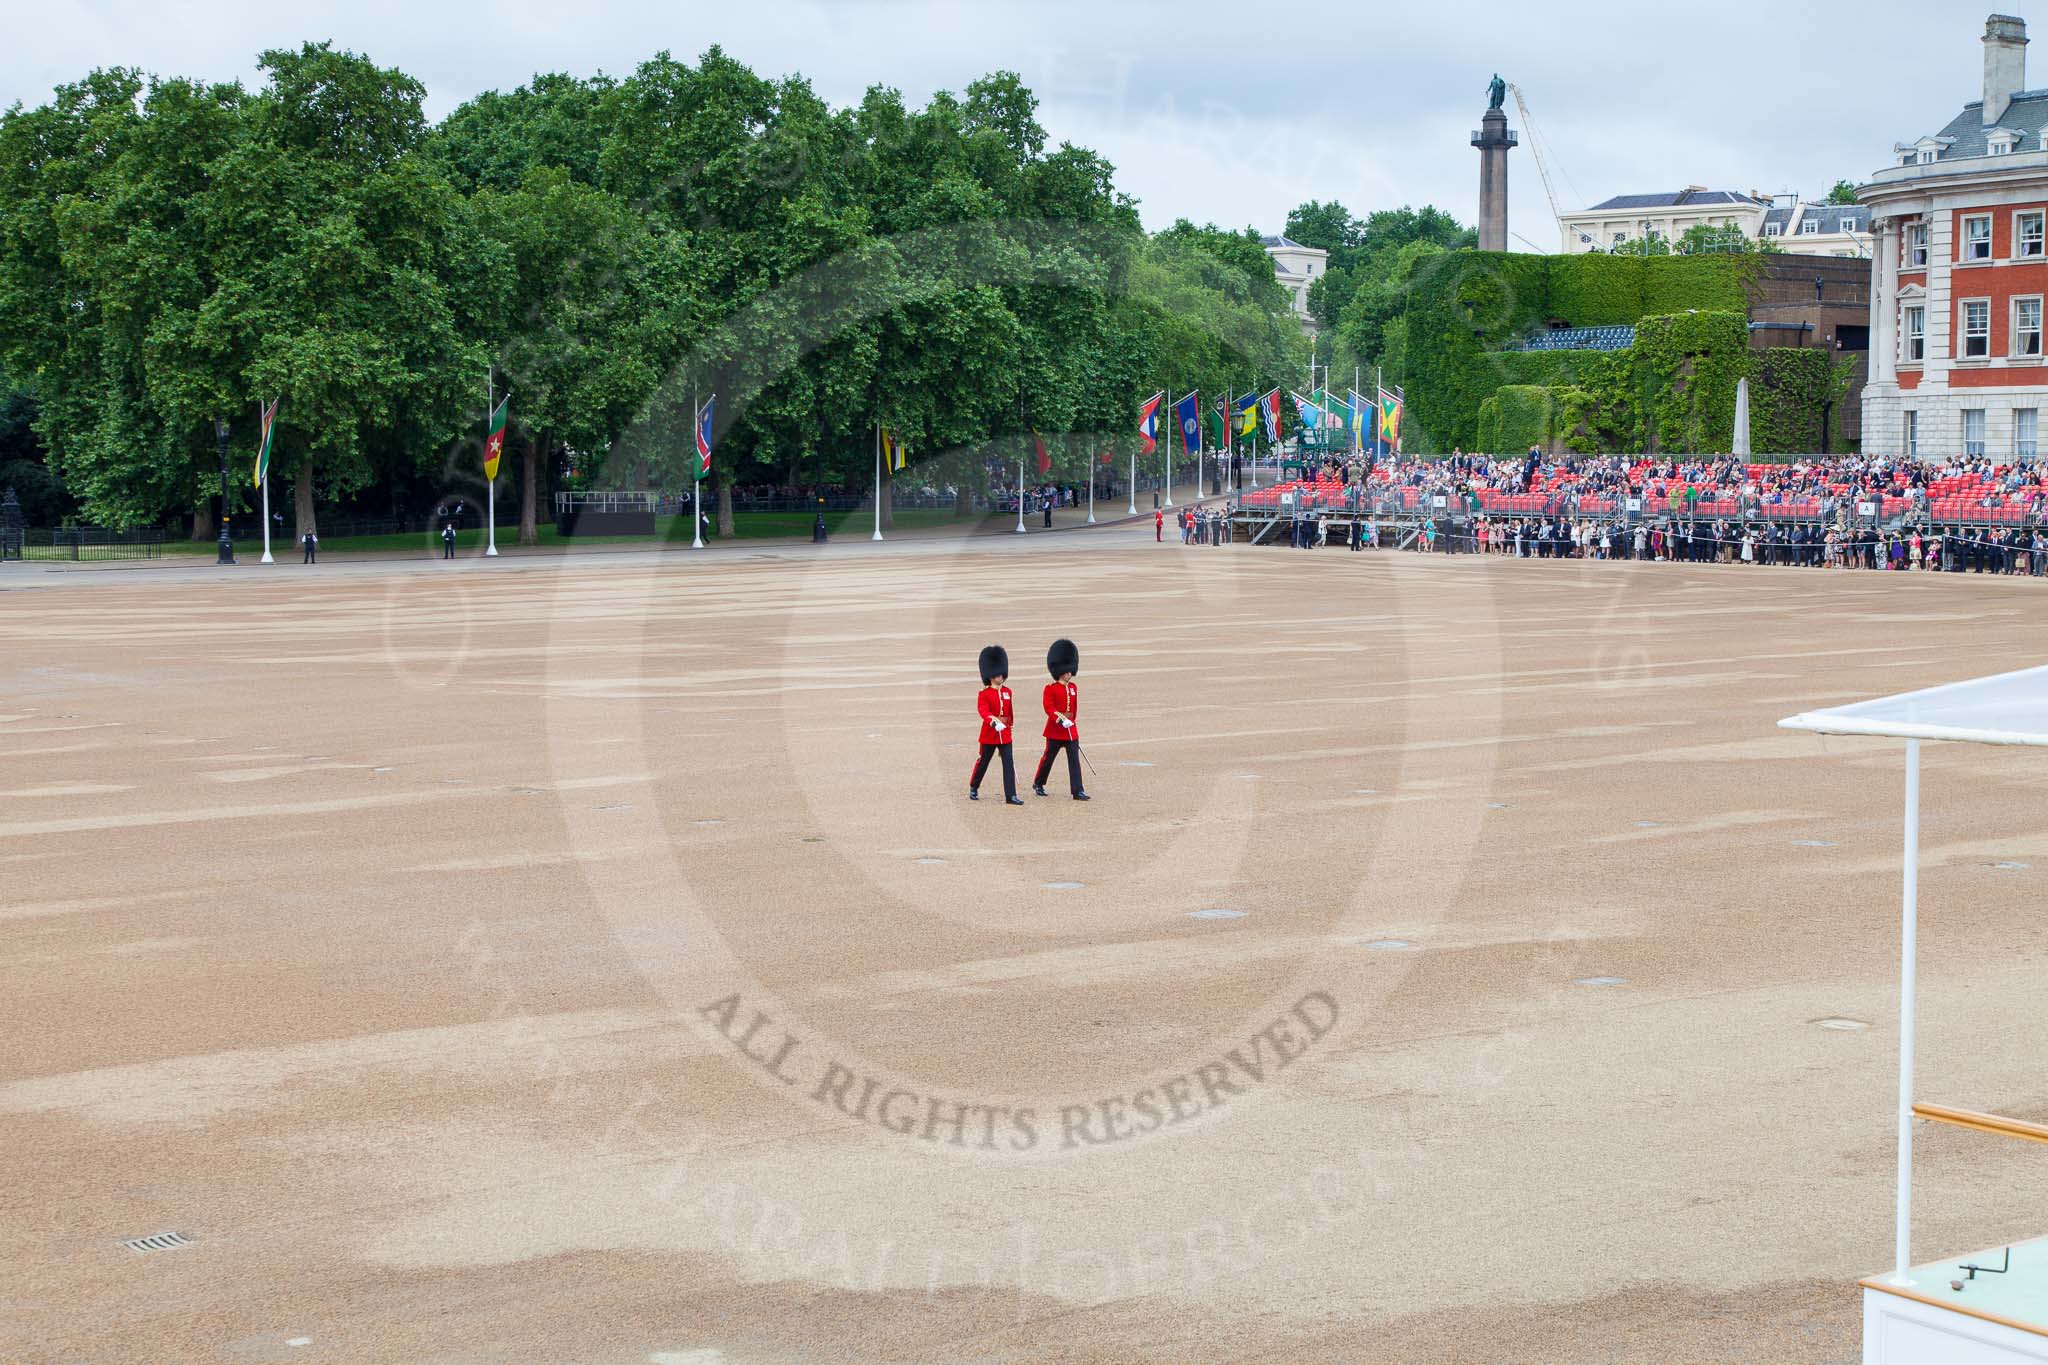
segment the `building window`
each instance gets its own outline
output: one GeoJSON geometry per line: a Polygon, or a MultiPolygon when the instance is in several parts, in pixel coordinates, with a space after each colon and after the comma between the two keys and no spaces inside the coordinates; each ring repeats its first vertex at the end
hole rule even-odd
{"type": "Polygon", "coordinates": [[[2012,303],[2012,333],[2010,354],[2016,357],[2039,358],[2042,354],[2042,311],[2043,301],[2040,296],[2015,298],[2012,303]]]}
{"type": "Polygon", "coordinates": [[[1903,431],[1904,453],[1907,458],[1918,458],[1918,432],[1917,411],[1907,410],[1903,412],[1904,424],[1903,431]]]}
{"type": "Polygon", "coordinates": [[[1961,328],[1962,342],[1960,353],[1962,358],[1980,358],[1989,356],[1989,333],[1990,305],[1987,299],[1964,300],[1961,305],[1962,324],[1961,328]]]}
{"type": "Polygon", "coordinates": [[[2038,409],[2014,409],[2015,457],[2030,460],[2037,457],[2038,443],[2038,409]]]}
{"type": "Polygon", "coordinates": [[[1782,235],[1784,225],[1777,223],[1769,223],[1764,225],[1763,236],[1774,238],[1782,235]]]}
{"type": "Polygon", "coordinates": [[[1925,354],[1925,306],[1909,306],[1904,309],[1903,337],[1904,341],[1902,356],[1905,361],[1916,363],[1923,361],[1925,354]]]}
{"type": "Polygon", "coordinates": [[[1625,231],[1616,231],[1612,233],[1612,243],[1616,245],[1623,244],[1626,240],[1626,235],[1625,231]]]}
{"type": "Polygon", "coordinates": [[[1982,261],[1991,259],[1992,236],[1990,215],[1971,215],[1963,218],[1962,261],[1982,261]]]}
{"type": "Polygon", "coordinates": [[[1935,160],[1935,153],[1931,150],[1922,149],[1917,153],[1916,160],[1918,164],[1932,164],[1935,160]]]}
{"type": "Polygon", "coordinates": [[[1967,457],[1982,457],[1985,453],[1985,411],[1981,409],[1966,409],[1962,412],[1964,432],[1964,452],[1967,457]]]}
{"type": "Polygon", "coordinates": [[[1928,261],[1929,226],[1924,223],[1908,224],[1905,235],[1905,245],[1906,263],[1909,267],[1924,268],[1928,261]]]}
{"type": "Polygon", "coordinates": [[[2015,214],[2015,230],[2014,253],[2015,257],[2041,257],[2044,253],[2044,213],[2037,210],[2015,214]]]}
{"type": "Polygon", "coordinates": [[[1810,218],[1803,221],[1800,228],[1801,234],[1817,234],[1820,229],[1820,221],[1816,218],[1810,218]]]}

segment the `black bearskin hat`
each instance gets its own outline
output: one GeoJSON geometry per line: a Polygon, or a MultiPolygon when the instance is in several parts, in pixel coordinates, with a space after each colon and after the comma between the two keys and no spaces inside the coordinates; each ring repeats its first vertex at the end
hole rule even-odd
{"type": "Polygon", "coordinates": [[[1057,680],[1062,674],[1078,674],[1079,657],[1077,646],[1070,640],[1063,638],[1054,641],[1048,651],[1046,662],[1050,676],[1057,680]]]}
{"type": "Polygon", "coordinates": [[[983,685],[989,685],[997,675],[1007,677],[1009,673],[1009,661],[1005,649],[999,645],[992,645],[982,648],[979,657],[979,670],[983,685]]]}

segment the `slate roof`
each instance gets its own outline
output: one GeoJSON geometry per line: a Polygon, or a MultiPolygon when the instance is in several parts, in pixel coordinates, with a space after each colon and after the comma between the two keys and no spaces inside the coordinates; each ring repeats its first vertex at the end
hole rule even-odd
{"type": "MultiPolygon", "coordinates": [[[[1815,231],[1824,234],[1845,232],[1868,233],[1870,229],[1870,208],[1861,205],[1818,204],[1809,202],[1802,205],[1805,210],[1801,223],[1818,218],[1820,225],[1815,231]]],[[[1776,225],[1781,235],[1789,234],[1792,211],[1792,205],[1773,206],[1765,215],[1764,226],[1776,225]]]]}
{"type": "MultiPolygon", "coordinates": [[[[1954,139],[1937,153],[1940,161],[1988,155],[1987,133],[1995,130],[1983,127],[1982,117],[1983,104],[1981,100],[1968,103],[1935,137],[1954,139]]],[[[2018,151],[2038,150],[2040,130],[2048,123],[2048,90],[2032,90],[2016,93],[2004,115],[1995,126],[2019,134],[2018,151]]]]}
{"type": "Polygon", "coordinates": [[[1260,238],[1261,245],[1267,249],[1283,249],[1314,250],[1300,243],[1281,235],[1265,235],[1260,238]]]}
{"type": "Polygon", "coordinates": [[[1589,211],[1624,210],[1689,206],[1750,205],[1758,202],[1746,194],[1722,190],[1680,190],[1682,191],[1615,196],[1601,203],[1593,205],[1589,211]]]}

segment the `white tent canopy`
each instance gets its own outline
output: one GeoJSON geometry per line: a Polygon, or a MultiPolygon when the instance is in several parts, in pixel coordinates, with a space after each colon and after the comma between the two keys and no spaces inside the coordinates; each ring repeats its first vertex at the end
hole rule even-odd
{"type": "Polygon", "coordinates": [[[1923,741],[1948,741],[2048,747],[2048,667],[2036,667],[1796,715],[1778,722],[1782,728],[1832,734],[1902,738],[1907,741],[1903,857],[1897,1175],[1894,1284],[1911,1285],[1910,1230],[1917,925],[1920,746],[1923,741]]]}
{"type": "Polygon", "coordinates": [[[1921,740],[2048,746],[2048,667],[2037,667],[1799,714],[1778,723],[1784,728],[1833,734],[1879,736],[1921,740]]]}

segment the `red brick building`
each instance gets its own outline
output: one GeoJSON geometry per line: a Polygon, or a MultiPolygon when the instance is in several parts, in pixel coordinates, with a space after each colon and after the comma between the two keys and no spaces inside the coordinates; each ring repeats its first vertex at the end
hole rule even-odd
{"type": "Polygon", "coordinates": [[[2044,299],[2048,299],[2048,91],[2025,88],[2025,24],[2018,18],[1992,14],[1985,26],[1982,94],[1938,132],[1896,146],[1897,165],[1878,171],[1858,191],[1872,218],[1871,355],[1862,404],[1862,448],[1869,453],[1943,458],[1979,454],[1997,460],[2035,457],[2040,450],[2042,410],[2048,407],[2048,355],[2044,355],[2044,299]]]}

